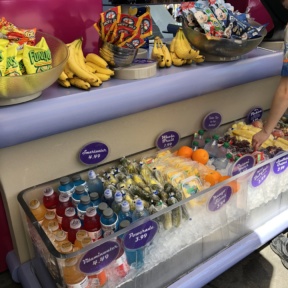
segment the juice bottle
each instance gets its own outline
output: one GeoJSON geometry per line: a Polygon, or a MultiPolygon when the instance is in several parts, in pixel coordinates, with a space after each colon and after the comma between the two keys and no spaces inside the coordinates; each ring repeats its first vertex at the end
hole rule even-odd
{"type": "Polygon", "coordinates": [[[102,180],[96,174],[93,170],[89,170],[88,173],[88,179],[87,184],[89,193],[96,192],[98,193],[100,198],[102,198],[104,192],[104,188],[102,180]]]}
{"type": "Polygon", "coordinates": [[[48,225],[50,221],[54,221],[53,220],[58,222],[56,216],[55,212],[53,211],[51,211],[47,210],[45,214],[44,219],[41,225],[42,225],[43,230],[46,232],[48,231],[48,225]]]}
{"type": "Polygon", "coordinates": [[[70,241],[66,240],[67,241],[64,241],[60,244],[59,249],[60,247],[60,252],[63,254],[68,254],[74,252],[73,249],[73,245],[70,241]]]}
{"type": "Polygon", "coordinates": [[[101,216],[102,215],[104,210],[110,207],[108,205],[106,202],[101,202],[98,207],[97,209],[97,213],[99,216],[100,218],[101,216]]]}
{"type": "Polygon", "coordinates": [[[82,248],[82,244],[81,243],[84,238],[88,236],[89,236],[87,231],[86,231],[82,229],[78,230],[76,234],[76,238],[74,244],[74,248],[80,249],[82,248]]]}
{"type": "Polygon", "coordinates": [[[51,210],[55,212],[56,211],[56,207],[58,203],[59,197],[55,190],[51,187],[46,187],[43,191],[43,203],[45,207],[47,210],[51,210]]]}
{"type": "Polygon", "coordinates": [[[84,217],[84,229],[89,233],[87,234],[91,237],[92,241],[96,241],[98,239],[102,237],[102,233],[100,221],[100,217],[97,213],[96,211],[96,207],[90,207],[86,209],[86,214],[84,217]]]}
{"type": "Polygon", "coordinates": [[[119,243],[120,249],[120,250],[116,258],[112,263],[112,268],[117,276],[118,277],[125,277],[127,274],[129,270],[129,265],[128,267],[126,256],[124,252],[124,247],[121,239],[119,238],[117,238],[117,242],[119,243]]]}
{"type": "Polygon", "coordinates": [[[99,196],[98,192],[93,192],[89,194],[90,196],[91,202],[93,203],[93,207],[94,206],[97,208],[101,202],[101,198],[99,196]]]}
{"type": "Polygon", "coordinates": [[[53,244],[57,251],[62,252],[61,249],[62,242],[63,243],[64,243],[68,241],[67,236],[67,234],[62,230],[58,230],[55,234],[55,239],[53,243],[53,244]]]}
{"type": "Polygon", "coordinates": [[[121,191],[116,191],[115,195],[114,196],[114,201],[112,203],[111,207],[113,211],[117,214],[121,211],[121,202],[123,201],[123,197],[121,191]]]}
{"type": "Polygon", "coordinates": [[[62,177],[60,180],[60,184],[58,188],[59,193],[68,194],[68,195],[70,198],[75,189],[75,185],[74,184],[69,177],[62,177]]]}
{"type": "Polygon", "coordinates": [[[42,224],[43,221],[46,213],[46,209],[44,205],[37,199],[33,199],[29,202],[29,206],[30,210],[36,219],[39,223],[40,224],[42,224]]]}
{"type": "Polygon", "coordinates": [[[63,278],[65,282],[69,288],[84,288],[88,287],[89,283],[88,281],[88,277],[77,268],[77,260],[76,256],[71,258],[65,259],[63,270],[63,278]]]}
{"type": "Polygon", "coordinates": [[[76,234],[81,228],[81,221],[78,219],[74,219],[70,221],[70,227],[68,231],[68,239],[73,245],[76,239],[76,234]]]}
{"type": "Polygon", "coordinates": [[[77,207],[77,206],[80,202],[81,197],[84,196],[88,196],[88,192],[86,190],[84,186],[76,186],[75,190],[72,195],[71,198],[72,198],[72,202],[75,207],[77,207]]]}
{"type": "Polygon", "coordinates": [[[80,201],[80,202],[77,206],[77,214],[79,218],[82,222],[83,224],[84,217],[86,213],[86,209],[90,207],[93,207],[93,203],[91,201],[89,196],[81,196],[80,201]]]}
{"type": "Polygon", "coordinates": [[[112,190],[110,189],[106,189],[104,192],[103,202],[106,202],[109,207],[111,208],[112,206],[113,200],[114,202],[112,190]]]}
{"type": "Polygon", "coordinates": [[[80,174],[76,174],[72,176],[72,180],[75,186],[75,188],[78,186],[83,186],[87,192],[88,190],[87,182],[81,178],[80,174]]]}
{"type": "Polygon", "coordinates": [[[100,221],[103,232],[103,236],[104,238],[107,237],[117,231],[119,226],[118,216],[117,215],[111,208],[108,208],[104,210],[103,213],[100,218],[100,221]]]}
{"type": "Polygon", "coordinates": [[[132,213],[130,209],[130,205],[128,201],[124,200],[121,204],[121,210],[118,215],[119,219],[119,223],[120,223],[124,220],[128,220],[131,224],[132,220],[132,213]]]}
{"type": "Polygon", "coordinates": [[[56,231],[61,231],[59,227],[59,224],[57,220],[53,220],[48,223],[48,230],[47,228],[48,233],[47,234],[49,238],[52,241],[50,242],[54,242],[56,233],[58,232],[56,231]]]}
{"type": "Polygon", "coordinates": [[[74,219],[78,219],[78,217],[76,213],[76,211],[74,207],[69,207],[65,209],[65,214],[62,221],[62,230],[67,233],[69,233],[68,232],[70,228],[70,222],[74,219]]]}
{"type": "Polygon", "coordinates": [[[62,192],[59,196],[59,201],[56,207],[56,213],[57,219],[61,227],[62,223],[62,218],[64,217],[65,213],[65,209],[69,207],[73,207],[72,202],[71,204],[70,198],[68,194],[64,194],[62,192]]]}

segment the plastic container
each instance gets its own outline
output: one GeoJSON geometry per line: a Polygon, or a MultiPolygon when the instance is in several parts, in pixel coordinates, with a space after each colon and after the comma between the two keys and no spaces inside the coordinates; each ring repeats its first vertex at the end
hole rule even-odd
{"type": "Polygon", "coordinates": [[[121,204],[121,210],[118,215],[119,219],[119,221],[120,225],[123,220],[128,220],[130,224],[132,221],[132,211],[130,209],[130,205],[128,201],[124,200],[121,204]]]}
{"type": "Polygon", "coordinates": [[[55,240],[55,236],[59,230],[60,231],[61,231],[59,225],[59,224],[57,220],[53,220],[48,223],[47,234],[50,239],[51,243],[52,242],[55,240]]]}
{"type": "Polygon", "coordinates": [[[113,194],[111,189],[107,189],[104,191],[103,202],[106,202],[109,207],[112,208],[112,204],[114,201],[113,194]]]}
{"type": "Polygon", "coordinates": [[[88,195],[90,195],[90,199],[94,207],[96,207],[96,210],[97,208],[101,202],[102,201],[100,197],[99,196],[98,192],[93,192],[88,195]]]}
{"type": "Polygon", "coordinates": [[[82,241],[84,238],[89,236],[87,231],[83,229],[80,229],[78,232],[77,230],[76,237],[74,244],[74,248],[76,248],[81,249],[82,247],[82,241]]]}
{"type": "Polygon", "coordinates": [[[37,199],[34,199],[29,202],[29,206],[30,210],[36,219],[39,223],[40,224],[42,224],[43,221],[46,213],[46,209],[44,205],[37,199]]]}
{"type": "Polygon", "coordinates": [[[56,208],[59,200],[59,196],[58,193],[56,193],[52,187],[46,187],[43,191],[43,203],[46,209],[52,211],[56,212],[56,208]]]}
{"type": "Polygon", "coordinates": [[[67,233],[69,233],[68,232],[70,228],[70,222],[74,219],[78,219],[78,217],[76,213],[76,211],[74,207],[69,207],[65,209],[65,213],[63,218],[61,227],[63,228],[61,229],[67,233]]]}
{"type": "Polygon", "coordinates": [[[104,187],[101,179],[96,174],[93,170],[89,170],[88,173],[88,177],[87,184],[89,193],[96,192],[98,193],[100,198],[103,196],[104,191],[104,187]]]}
{"type": "Polygon", "coordinates": [[[81,178],[80,174],[76,174],[72,176],[72,180],[76,188],[78,186],[83,186],[87,192],[88,190],[87,182],[81,178]]]}
{"type": "Polygon", "coordinates": [[[83,223],[84,217],[86,213],[87,208],[92,207],[93,207],[93,203],[91,201],[89,196],[82,196],[80,200],[80,202],[77,206],[77,214],[82,223],[83,223]]]}
{"type": "Polygon", "coordinates": [[[72,203],[76,208],[80,202],[81,197],[84,196],[88,196],[88,192],[87,192],[85,187],[83,186],[76,186],[75,190],[72,195],[71,197],[72,201],[72,203]]]}
{"type": "Polygon", "coordinates": [[[55,237],[54,242],[52,242],[57,251],[61,252],[61,245],[66,242],[68,241],[67,236],[67,235],[64,230],[60,230],[55,233],[55,237]]]}
{"type": "Polygon", "coordinates": [[[75,186],[74,184],[69,177],[65,176],[67,177],[62,177],[60,180],[60,186],[58,188],[59,193],[61,193],[68,194],[68,195],[70,198],[75,190],[75,186]]]}
{"type": "Polygon", "coordinates": [[[41,225],[45,232],[49,231],[48,230],[48,226],[49,222],[53,221],[57,221],[58,223],[57,218],[55,212],[50,210],[47,210],[44,217],[44,220],[43,220],[41,225]]]}
{"type": "Polygon", "coordinates": [[[106,202],[101,202],[96,210],[97,210],[97,214],[98,214],[100,218],[101,216],[102,215],[104,210],[110,207],[108,205],[106,202]]]}
{"type": "Polygon", "coordinates": [[[101,227],[103,231],[103,236],[104,238],[107,237],[117,231],[118,231],[119,226],[119,222],[117,214],[110,208],[108,208],[104,210],[103,213],[100,218],[101,227]]]}
{"type": "Polygon", "coordinates": [[[141,218],[149,216],[149,213],[144,207],[143,201],[141,199],[137,199],[135,205],[135,209],[132,215],[132,222],[133,222],[141,218]]]}
{"type": "Polygon", "coordinates": [[[230,146],[228,142],[224,142],[223,145],[219,146],[218,149],[216,156],[216,158],[226,158],[226,156],[229,151],[229,146],[230,146]]]}
{"type": "Polygon", "coordinates": [[[59,196],[59,200],[57,205],[56,208],[56,213],[57,219],[60,225],[62,225],[62,220],[65,214],[65,212],[66,208],[71,207],[73,207],[73,205],[68,194],[61,193],[59,196]]]}
{"type": "Polygon", "coordinates": [[[114,196],[114,200],[111,206],[112,210],[118,215],[121,210],[121,204],[123,200],[123,197],[121,191],[117,190],[114,196]]]}
{"type": "Polygon", "coordinates": [[[216,158],[216,156],[218,152],[218,142],[219,136],[217,135],[213,135],[212,141],[208,142],[205,146],[204,148],[209,154],[209,158],[216,158]]]}
{"type": "Polygon", "coordinates": [[[102,233],[100,220],[100,216],[97,214],[96,207],[90,207],[86,210],[86,214],[84,217],[84,224],[83,226],[86,231],[87,231],[89,236],[91,237],[92,241],[95,241],[101,238],[102,237],[102,233]]]}
{"type": "Polygon", "coordinates": [[[69,241],[70,241],[73,245],[76,239],[76,235],[77,233],[81,228],[81,221],[78,219],[74,219],[70,221],[70,227],[68,231],[68,237],[67,237],[69,241]]]}
{"type": "MultiPolygon", "coordinates": [[[[224,156],[226,157],[217,158],[216,157],[212,163],[217,171],[218,170],[226,169],[227,165],[231,162],[232,156],[233,158],[232,154],[228,153],[224,156]]],[[[224,173],[227,174],[229,173],[224,173]]]]}

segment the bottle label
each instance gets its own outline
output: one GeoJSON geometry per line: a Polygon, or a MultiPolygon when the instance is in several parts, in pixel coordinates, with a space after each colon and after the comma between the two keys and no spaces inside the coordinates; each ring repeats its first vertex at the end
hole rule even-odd
{"type": "Polygon", "coordinates": [[[89,283],[87,275],[81,282],[73,284],[67,284],[67,288],[84,288],[88,287],[89,283]]]}
{"type": "Polygon", "coordinates": [[[80,210],[77,206],[77,214],[80,220],[84,221],[84,217],[86,213],[86,211],[82,210],[80,210]]]}
{"type": "Polygon", "coordinates": [[[110,225],[106,225],[102,223],[101,222],[101,226],[103,231],[103,236],[104,238],[107,237],[112,234],[117,230],[117,221],[114,221],[116,222],[110,225]]]}
{"type": "Polygon", "coordinates": [[[91,232],[88,232],[89,237],[91,237],[92,241],[94,241],[98,239],[102,236],[102,232],[100,228],[99,230],[91,232]]]}
{"type": "Polygon", "coordinates": [[[70,197],[71,197],[75,190],[75,187],[73,187],[73,188],[69,190],[63,191],[59,189],[59,193],[61,194],[65,194],[69,196],[70,197]]]}

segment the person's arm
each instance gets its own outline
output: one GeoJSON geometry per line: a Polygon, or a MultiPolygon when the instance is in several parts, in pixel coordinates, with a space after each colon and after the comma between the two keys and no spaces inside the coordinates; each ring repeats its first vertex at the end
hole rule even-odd
{"type": "Polygon", "coordinates": [[[270,112],[269,113],[267,121],[261,131],[257,133],[253,136],[252,143],[254,150],[256,150],[261,146],[263,142],[267,140],[270,135],[280,119],[288,107],[288,77],[281,77],[281,79],[277,89],[276,90],[273,99],[270,112]]]}

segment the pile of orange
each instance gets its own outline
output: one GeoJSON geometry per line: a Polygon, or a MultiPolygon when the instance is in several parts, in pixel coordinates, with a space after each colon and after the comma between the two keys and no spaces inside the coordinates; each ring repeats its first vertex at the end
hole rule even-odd
{"type": "Polygon", "coordinates": [[[208,174],[205,175],[204,179],[205,181],[210,183],[211,186],[213,186],[220,182],[220,180],[222,176],[218,171],[214,170],[211,169],[208,173],[208,174]]]}
{"type": "Polygon", "coordinates": [[[193,152],[192,156],[192,160],[196,161],[202,164],[206,165],[209,159],[209,153],[204,149],[200,148],[194,151],[193,152]]]}
{"type": "Polygon", "coordinates": [[[193,149],[188,146],[181,146],[178,151],[177,154],[177,155],[183,157],[192,159],[191,158],[193,153],[193,149]]]}

